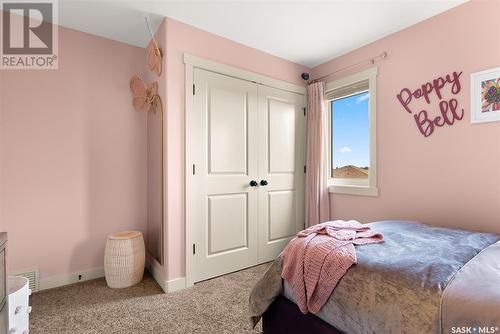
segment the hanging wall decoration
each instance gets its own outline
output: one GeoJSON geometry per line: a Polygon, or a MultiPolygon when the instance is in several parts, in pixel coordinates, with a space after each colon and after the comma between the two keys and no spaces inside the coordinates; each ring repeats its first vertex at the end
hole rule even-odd
{"type": "Polygon", "coordinates": [[[155,73],[160,77],[162,70],[162,53],[160,49],[153,33],[149,24],[147,17],[145,17],[146,24],[148,28],[151,37],[151,41],[149,43],[146,50],[147,56],[147,61],[149,69],[155,73]]]}
{"type": "Polygon", "coordinates": [[[130,89],[132,93],[133,99],[133,104],[134,108],[138,111],[142,109],[147,113],[153,106],[153,111],[156,111],[156,108],[162,108],[162,104],[160,96],[158,94],[158,86],[156,82],[149,84],[145,84],[143,80],[138,76],[134,75],[130,81],[130,89]]]}
{"type": "Polygon", "coordinates": [[[500,121],[500,67],[495,68],[484,71],[471,74],[471,123],[479,123],[496,121],[500,121]]]}
{"type": "Polygon", "coordinates": [[[403,88],[396,96],[398,101],[409,114],[413,115],[417,128],[424,137],[428,137],[435,131],[436,127],[451,126],[457,121],[463,120],[464,114],[464,109],[459,107],[458,100],[454,97],[459,94],[461,90],[460,76],[463,72],[454,72],[443,77],[438,77],[430,81],[423,84],[413,91],[407,88],[403,88]],[[434,104],[438,111],[436,116],[432,116],[427,107],[434,104]],[[417,112],[414,104],[421,102],[423,97],[423,104],[425,108],[417,112]]]}

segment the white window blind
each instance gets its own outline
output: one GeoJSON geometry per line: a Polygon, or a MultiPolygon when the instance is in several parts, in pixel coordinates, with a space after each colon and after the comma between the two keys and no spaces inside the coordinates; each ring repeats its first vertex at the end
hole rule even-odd
{"type": "Polygon", "coordinates": [[[364,80],[359,82],[358,82],[341,87],[334,89],[330,91],[326,92],[326,99],[329,100],[334,100],[354,95],[359,93],[360,92],[369,90],[369,82],[368,80],[364,80]]]}

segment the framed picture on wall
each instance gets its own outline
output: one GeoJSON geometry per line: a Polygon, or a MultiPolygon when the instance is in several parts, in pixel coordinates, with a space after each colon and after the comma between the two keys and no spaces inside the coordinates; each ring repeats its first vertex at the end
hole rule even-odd
{"type": "Polygon", "coordinates": [[[479,123],[496,121],[500,121],[500,67],[489,69],[489,70],[473,73],[471,75],[471,123],[479,123]]]}

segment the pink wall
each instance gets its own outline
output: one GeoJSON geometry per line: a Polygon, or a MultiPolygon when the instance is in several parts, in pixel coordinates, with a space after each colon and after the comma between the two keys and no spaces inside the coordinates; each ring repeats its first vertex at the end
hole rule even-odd
{"type": "Polygon", "coordinates": [[[185,84],[183,54],[186,53],[205,58],[293,83],[303,85],[300,75],[307,68],[204,31],[174,20],[166,18],[167,42],[167,115],[166,119],[167,133],[167,177],[168,193],[167,200],[168,214],[167,251],[168,279],[183,277],[185,269],[185,229],[184,206],[184,118],[185,84]]]}
{"type": "MultiPolygon", "coordinates": [[[[389,55],[387,59],[378,63],[377,104],[377,123],[378,177],[380,196],[376,198],[336,194],[331,196],[331,210],[335,219],[357,219],[366,222],[385,219],[404,219],[417,220],[445,226],[456,226],[470,229],[500,232],[500,122],[470,125],[470,73],[500,66],[500,43],[488,33],[489,22],[497,22],[500,9],[500,1],[491,0],[487,1],[472,1],[314,68],[311,77],[318,77],[338,69],[387,51],[389,55]],[[459,105],[465,109],[465,119],[449,127],[437,128],[430,137],[424,138],[418,131],[411,115],[406,112],[396,99],[396,95],[405,87],[416,89],[421,84],[454,71],[464,71],[461,76],[462,90],[458,98],[459,105]]],[[[429,109],[435,116],[436,106],[433,102],[429,109]]]]}
{"type": "Polygon", "coordinates": [[[0,230],[9,232],[8,264],[10,272],[39,266],[42,277],[66,274],[103,266],[103,252],[107,234],[118,230],[133,229],[144,231],[146,212],[146,115],[142,112],[135,112],[132,107],[128,83],[132,74],[145,71],[144,49],[64,28],[59,28],[59,70],[18,70],[0,71],[1,82],[0,127],[0,187],[2,195],[0,202],[0,230]]]}

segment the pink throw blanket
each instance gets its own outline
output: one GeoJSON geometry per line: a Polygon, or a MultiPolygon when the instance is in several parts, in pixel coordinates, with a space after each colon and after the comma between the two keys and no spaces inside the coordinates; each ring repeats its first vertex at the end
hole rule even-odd
{"type": "Polygon", "coordinates": [[[326,302],[339,281],[351,266],[357,263],[355,245],[383,242],[383,235],[354,220],[346,221],[337,220],[314,225],[298,233],[296,237],[288,244],[283,252],[283,267],[282,276],[290,285],[302,313],[317,313],[326,302]]]}

